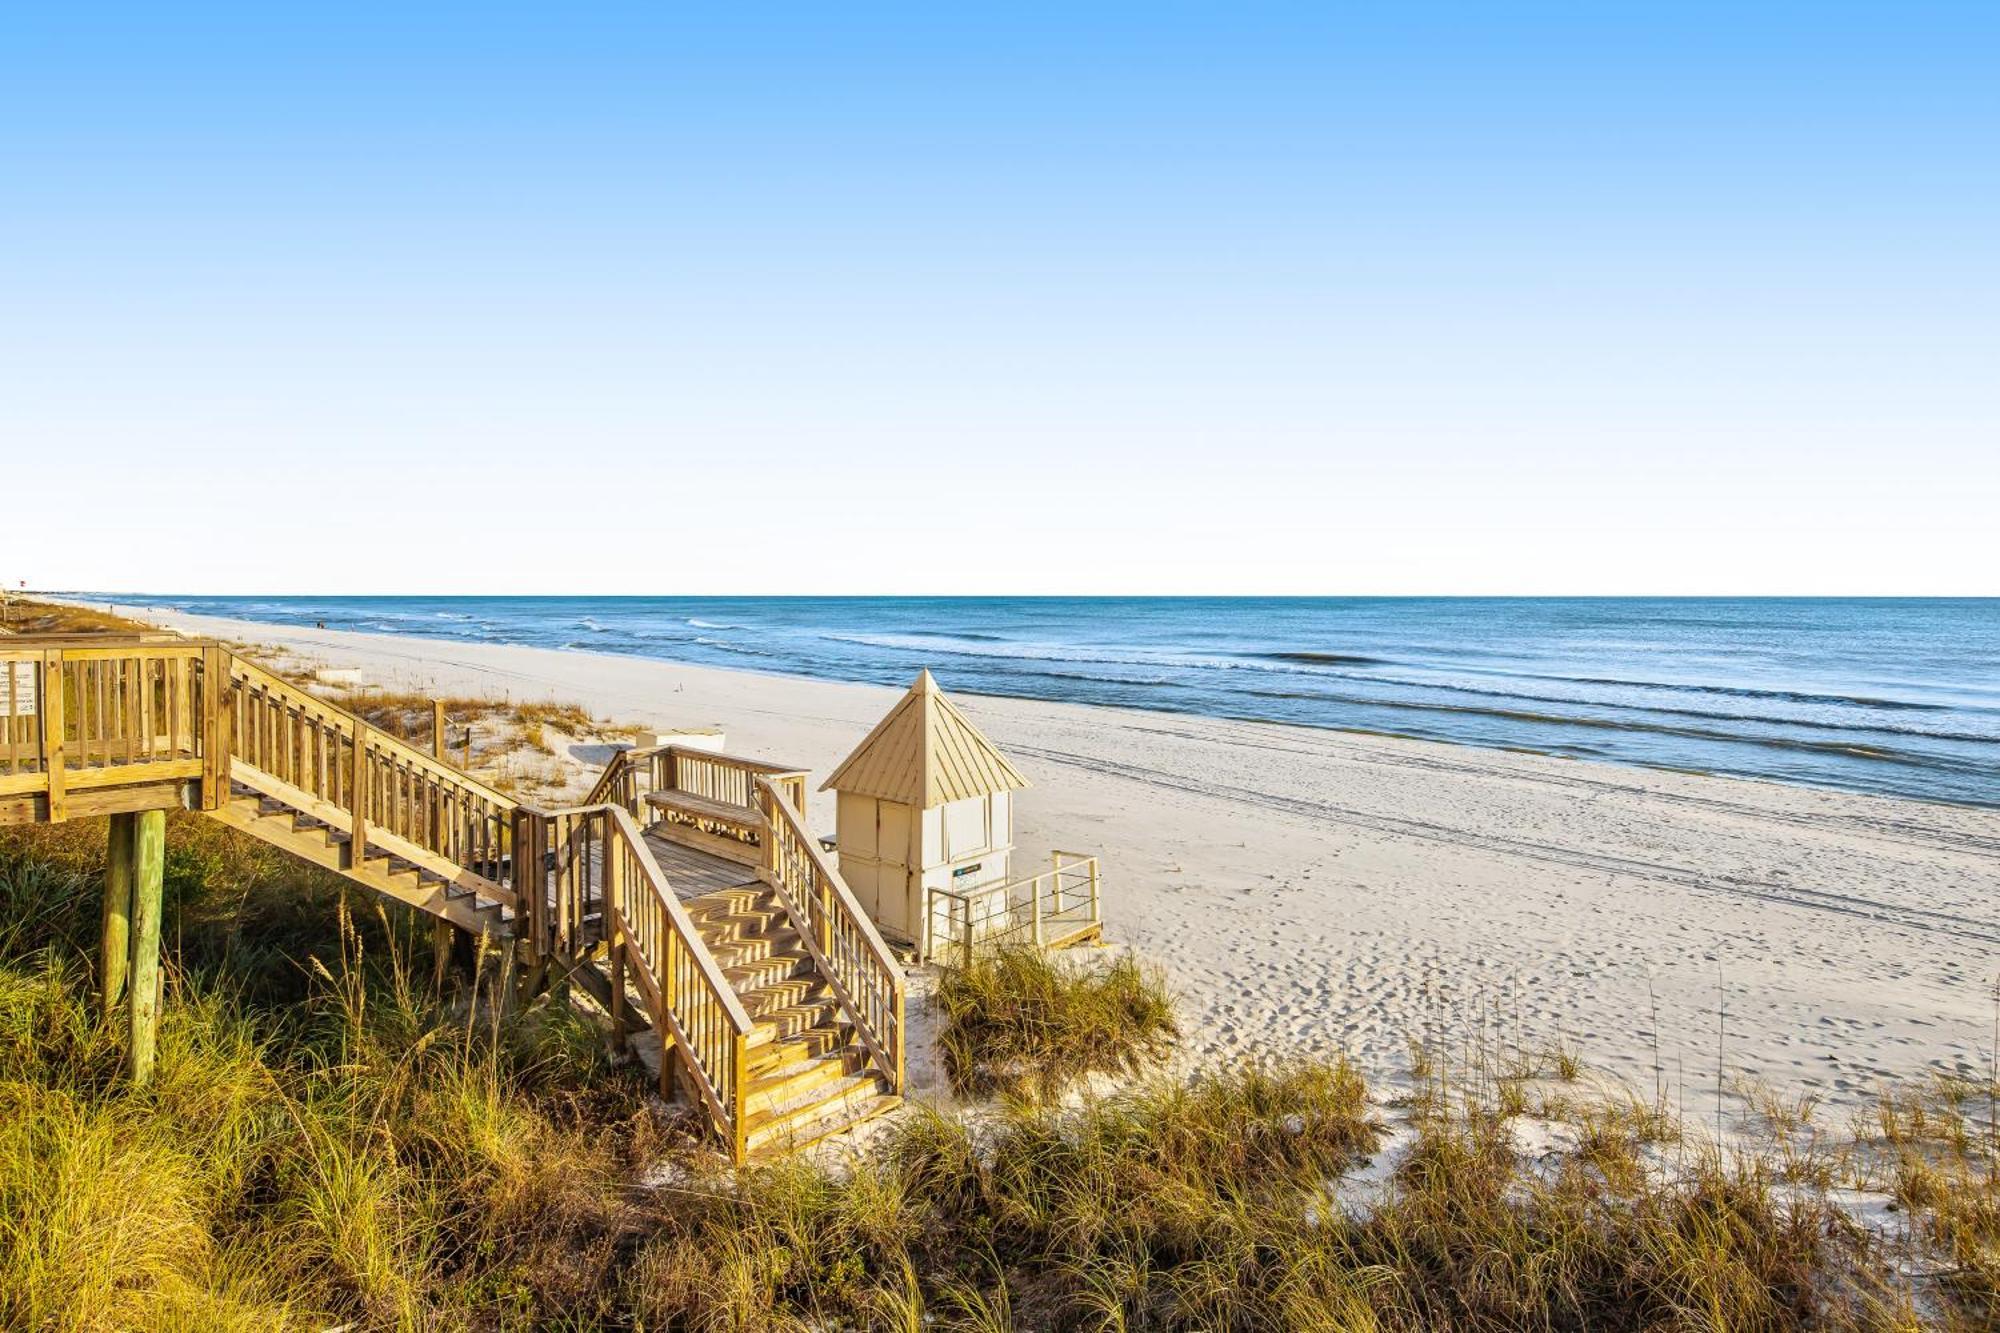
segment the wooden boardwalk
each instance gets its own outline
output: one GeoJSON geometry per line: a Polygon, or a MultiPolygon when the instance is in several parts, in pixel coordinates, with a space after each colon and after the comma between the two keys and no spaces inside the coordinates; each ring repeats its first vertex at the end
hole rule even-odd
{"type": "Polygon", "coordinates": [[[12,636],[0,641],[0,823],[43,823],[111,816],[101,971],[106,1007],[129,996],[133,1080],[146,1081],[153,1051],[165,811],[193,810],[434,918],[442,947],[456,929],[494,941],[522,996],[563,975],[606,1003],[617,1043],[644,1027],[660,1042],[662,1091],[687,1090],[735,1161],[819,1137],[898,1103],[905,1079],[903,970],[807,829],[805,772],[790,767],[670,745],[619,753],[581,806],[553,811],[530,806],[216,644],[154,635],[12,636]]]}

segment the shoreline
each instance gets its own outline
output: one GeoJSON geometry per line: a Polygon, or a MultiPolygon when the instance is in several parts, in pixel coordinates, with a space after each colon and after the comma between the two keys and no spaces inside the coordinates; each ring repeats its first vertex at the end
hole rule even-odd
{"type": "MultiPolygon", "coordinates": [[[[1037,784],[1019,798],[1019,867],[1057,846],[1104,855],[1108,936],[1162,967],[1181,999],[1189,1054],[1195,1061],[1345,1050],[1376,1083],[1406,1082],[1409,1041],[1467,1043],[1498,1024],[1534,1043],[1575,1045],[1586,1061],[1638,1088],[1663,1080],[1686,1095],[1713,1096],[1718,1004],[1725,1010],[1725,1072],[1857,1105],[1886,1077],[1985,1069],[1990,1049],[2000,914],[2000,828],[1990,809],[1362,732],[965,692],[965,709],[1037,784]]],[[[571,699],[626,722],[726,728],[730,750],[804,765],[816,774],[809,818],[831,833],[832,805],[815,787],[900,694],[895,688],[613,654],[271,625],[138,608],[135,618],[356,667],[398,687],[571,699]]]]}

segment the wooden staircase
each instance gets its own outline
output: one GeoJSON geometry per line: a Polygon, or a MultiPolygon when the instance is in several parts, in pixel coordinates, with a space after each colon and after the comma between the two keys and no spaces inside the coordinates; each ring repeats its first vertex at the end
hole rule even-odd
{"type": "Polygon", "coordinates": [[[458,929],[504,943],[541,976],[555,969],[578,977],[610,1007],[618,1039],[657,1050],[663,1091],[685,1085],[734,1160],[789,1150],[898,1105],[903,1082],[903,977],[899,966],[807,831],[802,815],[805,774],[773,765],[664,747],[617,755],[584,806],[550,812],[525,805],[217,645],[142,635],[91,640],[9,640],[0,653],[0,822],[42,822],[181,806],[206,815],[458,929]],[[683,901],[650,849],[648,833],[743,862],[756,882],[683,901]]]}
{"type": "Polygon", "coordinates": [[[511,938],[517,913],[506,902],[482,894],[461,869],[432,856],[399,856],[377,846],[365,847],[361,866],[354,865],[352,833],[291,804],[284,797],[268,795],[249,783],[233,783],[229,800],[209,814],[223,823],[311,863],[340,874],[402,904],[441,919],[468,933],[511,938]]]}
{"type": "Polygon", "coordinates": [[[773,887],[730,889],[706,895],[691,906],[689,916],[755,1025],[749,1040],[746,1145],[751,1154],[803,1146],[889,1109],[900,1100],[881,1072],[872,1066],[826,977],[821,973],[773,887]]]}

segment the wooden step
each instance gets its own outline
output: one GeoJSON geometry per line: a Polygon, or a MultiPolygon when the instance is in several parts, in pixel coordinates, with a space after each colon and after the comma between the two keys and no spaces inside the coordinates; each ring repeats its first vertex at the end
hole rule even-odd
{"type": "Polygon", "coordinates": [[[776,896],[770,884],[759,881],[708,891],[688,900],[686,904],[691,915],[699,916],[720,912],[760,910],[771,905],[776,896]]]}
{"type": "Polygon", "coordinates": [[[867,1053],[854,1046],[843,1046],[824,1054],[753,1073],[745,1101],[746,1111],[753,1119],[760,1114],[799,1103],[824,1085],[867,1072],[867,1053]]]}
{"type": "Polygon", "coordinates": [[[778,934],[796,935],[787,916],[779,910],[767,913],[727,914],[696,923],[697,932],[711,949],[723,948],[735,943],[764,938],[778,934]]]}
{"type": "Polygon", "coordinates": [[[887,1109],[879,1103],[893,1103],[897,1100],[886,1095],[879,1079],[872,1072],[841,1077],[813,1088],[797,1100],[747,1117],[746,1150],[753,1155],[797,1149],[887,1109]]]}
{"type": "Polygon", "coordinates": [[[754,1021],[784,1009],[825,1003],[831,1000],[831,989],[816,970],[804,974],[783,979],[760,987],[738,992],[739,998],[754,1021]]]}
{"type": "Polygon", "coordinates": [[[829,1019],[825,1022],[800,1029],[789,1034],[780,1034],[762,1043],[751,1043],[749,1069],[753,1075],[794,1065],[823,1056],[853,1042],[852,1034],[843,1026],[829,1019]]]}
{"type": "Polygon", "coordinates": [[[707,941],[709,950],[719,967],[726,971],[731,968],[751,965],[781,954],[804,955],[805,951],[796,933],[787,928],[782,931],[762,936],[718,943],[707,941]]]}
{"type": "Polygon", "coordinates": [[[802,949],[778,951],[765,957],[722,969],[724,976],[739,994],[771,985],[784,980],[802,975],[814,967],[811,958],[802,949]]]}

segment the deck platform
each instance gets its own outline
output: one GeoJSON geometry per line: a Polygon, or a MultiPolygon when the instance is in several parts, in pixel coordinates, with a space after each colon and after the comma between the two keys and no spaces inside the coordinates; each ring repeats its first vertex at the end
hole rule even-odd
{"type": "Polygon", "coordinates": [[[758,868],[673,841],[655,825],[645,829],[645,841],[678,897],[685,902],[722,890],[762,883],[758,868]]]}

